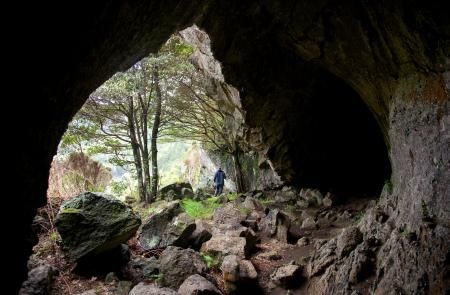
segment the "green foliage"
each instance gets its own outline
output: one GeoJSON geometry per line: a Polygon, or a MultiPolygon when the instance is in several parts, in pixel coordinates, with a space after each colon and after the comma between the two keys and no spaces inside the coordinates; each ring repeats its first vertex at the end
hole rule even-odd
{"type": "Polygon", "coordinates": [[[214,213],[215,209],[219,208],[222,204],[217,203],[218,197],[212,197],[202,201],[195,201],[191,199],[183,199],[181,203],[182,207],[183,207],[187,214],[193,218],[208,219],[212,217],[214,213]]]}
{"type": "Polygon", "coordinates": [[[221,264],[221,260],[219,258],[212,255],[204,254],[206,253],[201,253],[201,256],[204,261],[206,264],[208,268],[217,269],[218,269],[221,264]]]}
{"type": "Polygon", "coordinates": [[[227,194],[227,197],[229,201],[234,201],[238,198],[238,194],[236,192],[232,192],[232,193],[227,194]]]}
{"type": "Polygon", "coordinates": [[[122,180],[123,181],[113,181],[110,183],[110,187],[111,191],[114,195],[121,196],[122,196],[129,187],[128,183],[126,181],[122,180]]]}
{"type": "Polygon", "coordinates": [[[260,201],[262,204],[266,206],[271,205],[275,203],[275,200],[274,199],[266,198],[265,199],[261,199],[260,201]]]}
{"type": "Polygon", "coordinates": [[[392,194],[393,190],[393,185],[391,179],[387,179],[384,184],[385,187],[387,192],[390,194],[392,194]]]}
{"type": "Polygon", "coordinates": [[[152,274],[148,276],[148,278],[154,280],[156,282],[160,282],[163,278],[163,274],[161,273],[157,273],[159,274],[152,274]]]}

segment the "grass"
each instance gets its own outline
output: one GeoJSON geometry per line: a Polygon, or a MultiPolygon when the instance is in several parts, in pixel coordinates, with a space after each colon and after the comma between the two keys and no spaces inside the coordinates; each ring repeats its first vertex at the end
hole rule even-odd
{"type": "Polygon", "coordinates": [[[216,257],[209,255],[201,253],[201,255],[206,264],[208,268],[218,269],[220,265],[220,259],[216,257]]]}
{"type": "Polygon", "coordinates": [[[191,199],[183,199],[181,203],[182,206],[188,215],[193,218],[206,219],[210,219],[213,215],[215,210],[222,205],[217,202],[219,197],[211,197],[203,201],[195,201],[191,199]]]}
{"type": "Polygon", "coordinates": [[[234,192],[232,193],[230,193],[226,195],[229,201],[234,201],[238,198],[238,194],[234,192]]]}

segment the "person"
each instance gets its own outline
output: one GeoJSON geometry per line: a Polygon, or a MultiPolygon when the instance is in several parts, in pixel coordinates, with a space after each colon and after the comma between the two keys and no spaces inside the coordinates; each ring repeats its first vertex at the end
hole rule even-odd
{"type": "Polygon", "coordinates": [[[226,180],[226,176],[223,170],[219,167],[218,171],[215,174],[214,178],[215,190],[215,194],[213,195],[217,196],[221,194],[223,189],[224,183],[225,178],[226,180]]]}

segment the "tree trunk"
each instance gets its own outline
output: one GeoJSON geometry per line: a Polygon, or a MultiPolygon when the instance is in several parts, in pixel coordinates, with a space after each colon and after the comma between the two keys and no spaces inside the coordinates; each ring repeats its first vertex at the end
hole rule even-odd
{"type": "Polygon", "coordinates": [[[159,81],[159,74],[158,69],[156,66],[153,71],[154,78],[155,84],[156,96],[155,115],[152,129],[151,146],[152,168],[152,177],[151,194],[151,198],[155,200],[157,192],[159,178],[158,175],[157,149],[157,137],[159,132],[159,128],[161,120],[161,114],[162,96],[159,81]]]}
{"type": "Polygon", "coordinates": [[[136,170],[137,174],[138,186],[139,199],[142,203],[146,201],[146,196],[144,183],[143,176],[141,156],[139,145],[136,134],[135,122],[134,119],[135,113],[132,97],[129,100],[129,107],[128,126],[130,135],[132,151],[134,159],[134,163],[136,170]]]}
{"type": "Polygon", "coordinates": [[[151,186],[150,167],[150,163],[148,145],[148,133],[147,124],[148,114],[146,108],[145,110],[143,105],[141,106],[143,109],[141,115],[141,120],[142,122],[140,134],[141,138],[140,142],[141,146],[142,161],[143,167],[143,179],[145,194],[147,202],[151,203],[151,186]]]}
{"type": "Polygon", "coordinates": [[[234,165],[236,186],[236,189],[238,193],[241,193],[245,191],[245,186],[242,173],[242,169],[240,161],[239,152],[239,151],[237,148],[232,154],[233,161],[234,165]]]}

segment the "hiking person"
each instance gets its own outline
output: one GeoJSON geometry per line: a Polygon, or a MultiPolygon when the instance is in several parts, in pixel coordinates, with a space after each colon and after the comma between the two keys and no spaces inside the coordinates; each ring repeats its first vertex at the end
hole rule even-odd
{"type": "Polygon", "coordinates": [[[213,195],[217,196],[221,194],[223,189],[224,183],[226,176],[223,170],[219,167],[218,171],[215,174],[214,178],[215,190],[215,194],[213,195]]]}

